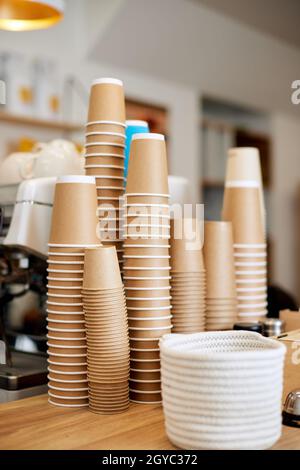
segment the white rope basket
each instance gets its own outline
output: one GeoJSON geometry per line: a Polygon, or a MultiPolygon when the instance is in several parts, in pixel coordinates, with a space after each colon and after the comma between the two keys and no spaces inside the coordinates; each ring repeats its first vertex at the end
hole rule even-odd
{"type": "Polygon", "coordinates": [[[285,347],[277,341],[265,338],[256,333],[240,331],[201,333],[190,335],[167,335],[160,339],[162,392],[167,435],[176,446],[186,449],[264,449],[271,447],[280,438],[281,428],[281,403],[285,347]]]}

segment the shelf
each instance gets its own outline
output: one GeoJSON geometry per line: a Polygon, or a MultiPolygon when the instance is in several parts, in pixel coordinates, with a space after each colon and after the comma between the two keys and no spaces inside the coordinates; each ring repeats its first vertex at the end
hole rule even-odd
{"type": "Polygon", "coordinates": [[[55,130],[65,132],[75,132],[82,131],[83,127],[83,124],[77,124],[69,123],[61,121],[53,121],[31,117],[24,116],[11,114],[4,112],[0,112],[0,122],[16,125],[30,126],[33,127],[46,129],[51,130],[55,130]]]}

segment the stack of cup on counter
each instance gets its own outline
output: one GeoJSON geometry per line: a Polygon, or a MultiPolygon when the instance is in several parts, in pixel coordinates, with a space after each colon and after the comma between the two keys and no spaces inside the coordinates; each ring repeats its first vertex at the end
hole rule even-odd
{"type": "Polygon", "coordinates": [[[92,175],[96,178],[98,209],[98,213],[100,224],[100,237],[105,245],[112,245],[116,247],[120,264],[122,263],[123,248],[122,243],[123,217],[122,198],[124,194],[125,142],[126,135],[125,112],[125,102],[123,84],[120,80],[108,78],[101,78],[94,81],[91,88],[88,115],[88,121],[86,126],[85,161],[85,170],[87,175],[92,175]]]}
{"type": "Polygon", "coordinates": [[[89,407],[91,411],[101,414],[113,414],[125,411],[129,405],[129,388],[128,384],[129,374],[129,343],[125,296],[115,247],[102,247],[85,250],[83,288],[82,292],[83,298],[83,307],[85,318],[87,341],[88,387],[89,399],[89,407]]]}
{"type": "Polygon", "coordinates": [[[97,229],[96,202],[96,187],[94,178],[86,176],[65,176],[59,178],[56,184],[48,256],[48,279],[47,318],[48,324],[49,402],[58,406],[67,407],[80,407],[88,405],[87,359],[86,334],[81,290],[83,281],[84,263],[84,251],[86,247],[102,245],[96,234],[97,229]]]}
{"type": "Polygon", "coordinates": [[[207,288],[206,309],[207,307],[206,318],[206,331],[227,330],[231,330],[237,319],[237,298],[235,274],[234,264],[233,241],[232,224],[229,222],[205,222],[204,249],[204,257],[206,270],[207,288]]]}
{"type": "Polygon", "coordinates": [[[265,232],[265,212],[263,200],[259,155],[257,149],[242,148],[229,150],[229,154],[226,183],[223,207],[223,220],[232,222],[234,243],[234,261],[236,277],[239,319],[244,321],[257,321],[265,318],[267,314],[267,250],[265,232]]]}
{"type": "Polygon", "coordinates": [[[205,331],[206,303],[205,305],[206,283],[206,278],[203,257],[203,224],[200,220],[184,218],[186,219],[175,219],[171,221],[171,283],[172,313],[173,317],[172,321],[174,333],[190,333],[205,331]]]}
{"type": "Polygon", "coordinates": [[[169,245],[170,232],[169,213],[169,196],[167,162],[165,141],[163,136],[159,134],[136,134],[132,139],[125,203],[124,279],[129,327],[130,349],[130,397],[132,401],[140,403],[161,403],[160,365],[158,339],[163,335],[171,332],[170,262],[169,245]]]}

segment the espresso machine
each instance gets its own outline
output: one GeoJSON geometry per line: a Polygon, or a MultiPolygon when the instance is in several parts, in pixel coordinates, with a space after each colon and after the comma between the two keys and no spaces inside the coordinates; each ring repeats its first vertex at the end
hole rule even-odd
{"type": "Polygon", "coordinates": [[[19,186],[0,186],[0,403],[19,399],[43,393],[47,390],[46,321],[46,286],[47,268],[46,261],[55,183],[57,178],[39,178],[22,182],[19,186]]]}

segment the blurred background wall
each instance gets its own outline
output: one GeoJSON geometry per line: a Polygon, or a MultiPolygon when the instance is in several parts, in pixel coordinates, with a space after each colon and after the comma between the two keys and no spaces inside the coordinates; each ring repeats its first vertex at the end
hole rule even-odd
{"type": "MultiPolygon", "coordinates": [[[[9,153],[30,140],[44,141],[61,136],[83,143],[82,125],[86,118],[87,97],[91,80],[97,76],[116,76],[124,80],[128,103],[128,116],[149,119],[155,128],[166,132],[168,139],[170,173],[189,177],[194,202],[205,201],[207,218],[219,217],[226,153],[227,148],[233,145],[258,145],[262,153],[268,212],[268,230],[273,281],[298,296],[298,268],[296,199],[300,178],[300,107],[291,103],[291,83],[300,77],[300,6],[298,0],[238,0],[67,0],[65,20],[50,30],[21,33],[0,32],[0,54],[21,54],[25,61],[48,60],[55,64],[56,76],[60,84],[62,107],[60,114],[51,123],[35,114],[19,118],[7,109],[0,109],[0,158],[5,158],[9,153]]],[[[19,76],[23,74],[21,66],[14,73],[19,76]]]]}

